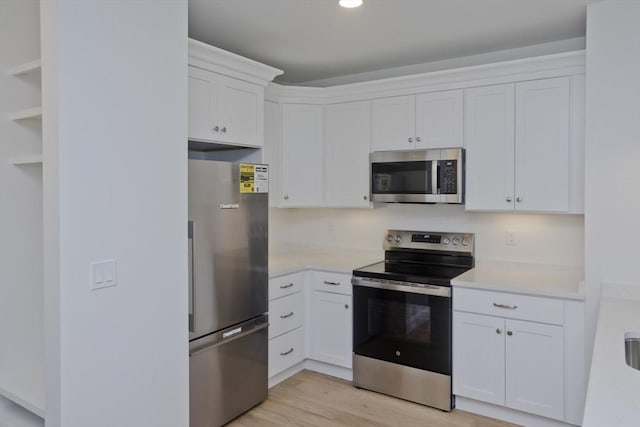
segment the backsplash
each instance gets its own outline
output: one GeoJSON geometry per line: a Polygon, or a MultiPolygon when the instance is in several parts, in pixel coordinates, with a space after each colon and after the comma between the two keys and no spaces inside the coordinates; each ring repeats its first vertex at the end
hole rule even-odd
{"type": "Polygon", "coordinates": [[[385,230],[393,228],[428,231],[470,232],[476,234],[476,258],[480,260],[490,260],[577,266],[581,268],[584,264],[584,219],[582,215],[570,215],[466,212],[463,206],[449,205],[422,205],[391,204],[369,209],[270,209],[270,248],[276,248],[289,245],[310,245],[322,247],[335,247],[382,251],[382,241],[385,230]],[[507,244],[508,231],[514,245],[507,244]]]}

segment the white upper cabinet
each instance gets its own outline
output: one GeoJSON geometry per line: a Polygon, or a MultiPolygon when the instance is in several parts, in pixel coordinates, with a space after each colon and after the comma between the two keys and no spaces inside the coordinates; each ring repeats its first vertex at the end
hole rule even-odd
{"type": "Polygon", "coordinates": [[[319,105],[295,104],[282,104],[281,109],[282,118],[281,125],[281,148],[280,161],[281,190],[280,206],[287,207],[304,207],[321,206],[323,202],[324,161],[323,134],[324,121],[323,106],[319,105]]]}
{"type": "Polygon", "coordinates": [[[263,88],[257,85],[193,67],[189,67],[189,140],[216,142],[251,147],[257,147],[263,145],[263,109],[264,101],[263,88]]]}
{"type": "Polygon", "coordinates": [[[515,136],[516,170],[515,197],[517,210],[555,212],[565,212],[569,210],[569,156],[570,134],[569,130],[570,118],[570,77],[516,83],[516,132],[515,136]]]}
{"type": "Polygon", "coordinates": [[[372,140],[372,151],[404,150],[415,149],[459,147],[463,147],[463,89],[395,97],[375,99],[372,106],[373,131],[372,140]]]}
{"type": "Polygon", "coordinates": [[[416,148],[446,148],[463,147],[463,90],[451,90],[421,94],[416,97],[416,148]]]}
{"type": "Polygon", "coordinates": [[[415,95],[377,99],[373,100],[372,109],[372,151],[401,150],[406,150],[415,148],[415,95]]]}
{"type": "Polygon", "coordinates": [[[264,118],[264,89],[271,80],[282,71],[195,40],[189,39],[188,96],[188,139],[192,141],[208,142],[245,147],[259,147],[263,146],[264,118]]]}
{"type": "Polygon", "coordinates": [[[371,101],[363,101],[328,105],[326,109],[325,134],[326,166],[326,194],[325,205],[335,207],[370,207],[369,196],[369,164],[371,117],[371,101]]]}
{"type": "Polygon", "coordinates": [[[571,103],[570,77],[555,78],[475,88],[465,90],[465,111],[464,115],[466,158],[466,209],[471,210],[505,210],[555,212],[569,212],[569,180],[571,175],[569,156],[570,145],[571,103]]]}
{"type": "Polygon", "coordinates": [[[512,210],[514,205],[513,199],[515,178],[514,159],[514,84],[505,84],[473,88],[465,90],[465,109],[464,124],[466,164],[466,185],[465,204],[467,209],[478,210],[512,210]]]}
{"type": "Polygon", "coordinates": [[[280,158],[280,106],[274,102],[266,101],[264,108],[264,135],[263,162],[270,166],[269,181],[269,207],[278,207],[280,203],[280,158]]]}

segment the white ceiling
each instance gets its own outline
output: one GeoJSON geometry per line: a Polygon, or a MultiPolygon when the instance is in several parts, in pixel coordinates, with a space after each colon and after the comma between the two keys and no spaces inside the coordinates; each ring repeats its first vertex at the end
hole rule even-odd
{"type": "Polygon", "coordinates": [[[586,0],[364,0],[364,5],[355,9],[346,9],[339,7],[336,0],[189,0],[189,36],[196,39],[286,71],[276,81],[294,84],[396,67],[400,67],[517,48],[585,36],[586,0]]]}

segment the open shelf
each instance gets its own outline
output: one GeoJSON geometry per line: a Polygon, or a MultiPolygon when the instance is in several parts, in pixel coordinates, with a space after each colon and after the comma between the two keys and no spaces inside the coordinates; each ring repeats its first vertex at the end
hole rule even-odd
{"type": "Polygon", "coordinates": [[[43,161],[42,154],[36,154],[32,155],[15,156],[10,158],[10,163],[14,165],[42,165],[43,161]]]}
{"type": "Polygon", "coordinates": [[[7,74],[15,76],[25,75],[31,73],[39,73],[41,69],[41,61],[42,60],[38,59],[10,68],[7,74]]]}
{"type": "Polygon", "coordinates": [[[23,110],[12,113],[9,114],[9,118],[14,121],[25,120],[32,120],[30,119],[40,120],[42,117],[42,107],[35,107],[23,110]]]}

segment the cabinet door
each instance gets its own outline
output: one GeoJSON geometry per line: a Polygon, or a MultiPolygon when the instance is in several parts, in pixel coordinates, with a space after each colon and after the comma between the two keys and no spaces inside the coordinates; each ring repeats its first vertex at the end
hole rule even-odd
{"type": "Polygon", "coordinates": [[[326,128],[325,145],[327,162],[326,167],[326,205],[338,207],[369,207],[369,161],[370,143],[371,105],[369,101],[330,105],[326,107],[326,128]]]}
{"type": "Polygon", "coordinates": [[[318,105],[290,104],[283,104],[281,110],[282,114],[281,163],[281,206],[288,207],[306,207],[321,206],[323,199],[324,166],[323,151],[323,107],[318,105]]]}
{"type": "Polygon", "coordinates": [[[570,77],[563,77],[516,83],[516,134],[515,138],[516,166],[516,209],[530,211],[565,212],[569,210],[569,152],[570,134],[569,130],[570,116],[570,77]]]}
{"type": "Polygon", "coordinates": [[[326,292],[314,291],[312,298],[312,357],[316,360],[348,368],[352,368],[352,317],[351,296],[330,293],[326,292]]]}
{"type": "Polygon", "coordinates": [[[264,135],[263,162],[270,166],[269,181],[269,207],[278,207],[280,200],[280,163],[279,159],[280,153],[280,114],[279,105],[273,102],[266,101],[264,108],[264,135]]]}
{"type": "Polygon", "coordinates": [[[463,89],[457,90],[435,92],[422,94],[416,97],[416,148],[444,148],[463,147],[463,89]]]}
{"type": "Polygon", "coordinates": [[[372,151],[398,150],[406,150],[415,148],[415,96],[411,95],[409,96],[403,96],[379,99],[375,99],[372,104],[372,151]]]}
{"type": "Polygon", "coordinates": [[[505,402],[505,382],[504,320],[500,318],[454,311],[453,317],[453,369],[452,373],[453,385],[453,394],[475,399],[503,406],[505,402]]]}
{"type": "Polygon", "coordinates": [[[214,99],[213,101],[215,74],[202,70],[191,67],[189,67],[188,86],[188,140],[213,140],[213,127],[211,123],[211,117],[214,99]]]}
{"type": "Polygon", "coordinates": [[[220,129],[215,136],[216,140],[237,145],[258,147],[263,145],[263,112],[264,104],[263,87],[240,80],[224,76],[218,76],[218,83],[215,94],[217,101],[217,113],[213,121],[220,129]]]}
{"type": "Polygon", "coordinates": [[[465,206],[467,210],[513,210],[515,201],[514,190],[514,84],[498,85],[466,89],[464,93],[464,135],[466,151],[466,183],[465,206]]]}
{"type": "Polygon", "coordinates": [[[564,358],[563,327],[513,320],[506,320],[507,333],[506,340],[506,405],[512,408],[557,419],[563,419],[564,413],[564,377],[563,362],[564,358]]]}

